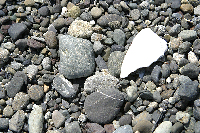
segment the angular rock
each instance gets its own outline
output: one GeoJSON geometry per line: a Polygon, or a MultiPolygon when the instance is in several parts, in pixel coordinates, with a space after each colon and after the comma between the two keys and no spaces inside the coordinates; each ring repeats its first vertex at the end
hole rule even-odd
{"type": "Polygon", "coordinates": [[[141,113],[136,116],[134,120],[133,118],[132,124],[133,128],[138,122],[145,120],[150,121],[152,120],[152,115],[150,114],[146,111],[145,111],[141,113]]]}
{"type": "Polygon", "coordinates": [[[14,98],[13,103],[12,101],[12,106],[13,110],[21,110],[27,106],[29,102],[29,98],[28,94],[22,93],[24,92],[19,92],[19,94],[18,92],[14,98]]]}
{"type": "Polygon", "coordinates": [[[54,111],[53,111],[52,115],[52,119],[56,128],[58,128],[63,125],[61,124],[64,124],[65,120],[65,116],[62,116],[64,115],[57,110],[56,110],[54,111]]]}
{"type": "Polygon", "coordinates": [[[38,85],[33,85],[29,88],[28,93],[28,94],[31,99],[35,101],[39,101],[44,95],[44,92],[43,87],[42,87],[38,85]]]}
{"type": "Polygon", "coordinates": [[[58,43],[56,35],[56,33],[52,31],[48,31],[45,35],[45,41],[48,46],[50,49],[55,48],[57,47],[58,43]]]}
{"type": "Polygon", "coordinates": [[[98,132],[101,133],[105,133],[105,129],[100,125],[96,123],[88,123],[85,125],[87,132],[98,133],[98,132]]]}
{"type": "Polygon", "coordinates": [[[50,11],[48,7],[46,6],[44,6],[38,9],[38,13],[42,16],[48,16],[50,13],[50,11]]]}
{"type": "Polygon", "coordinates": [[[115,29],[114,32],[113,36],[113,40],[119,45],[124,46],[125,41],[126,37],[125,39],[125,34],[122,30],[118,29],[115,29]]]}
{"type": "Polygon", "coordinates": [[[0,118],[0,130],[7,130],[9,126],[9,119],[7,118],[0,118]]]}
{"type": "Polygon", "coordinates": [[[163,122],[157,127],[153,133],[162,133],[160,132],[166,133],[170,133],[172,128],[172,123],[169,121],[165,121],[163,122]]]}
{"type": "Polygon", "coordinates": [[[183,66],[180,70],[179,68],[180,73],[191,78],[197,78],[199,74],[199,68],[195,65],[197,64],[191,63],[186,64],[184,67],[183,66]]]}
{"type": "Polygon", "coordinates": [[[184,124],[185,124],[189,123],[190,119],[190,115],[187,113],[180,111],[179,110],[176,114],[176,120],[182,122],[184,124]]]}
{"type": "Polygon", "coordinates": [[[21,23],[16,23],[12,24],[10,28],[8,30],[9,35],[10,35],[13,40],[16,40],[22,37],[23,33],[25,33],[26,29],[27,31],[27,26],[25,24],[21,23]]]}
{"type": "Polygon", "coordinates": [[[10,120],[9,125],[9,129],[15,132],[20,132],[22,129],[24,125],[25,118],[25,114],[23,110],[18,110],[12,117],[10,120]]]}
{"type": "Polygon", "coordinates": [[[116,129],[113,133],[133,133],[132,127],[129,125],[125,125],[123,126],[122,126],[116,129]]]}
{"type": "Polygon", "coordinates": [[[132,120],[132,117],[129,115],[123,115],[119,120],[119,125],[122,126],[131,124],[132,120]]]}
{"type": "Polygon", "coordinates": [[[8,50],[0,47],[0,68],[4,66],[7,61],[8,61],[9,57],[10,54],[8,50]]]}
{"type": "Polygon", "coordinates": [[[81,129],[79,125],[78,121],[74,121],[70,123],[66,122],[65,123],[65,129],[66,133],[72,133],[70,132],[78,133],[82,133],[81,129]]]}
{"type": "Polygon", "coordinates": [[[46,45],[34,39],[28,39],[27,41],[27,45],[30,47],[37,49],[44,48],[45,46],[46,45]]]}
{"type": "Polygon", "coordinates": [[[149,121],[145,120],[142,120],[138,122],[133,128],[133,132],[135,133],[137,131],[144,133],[148,133],[152,131],[153,124],[149,121]]]}

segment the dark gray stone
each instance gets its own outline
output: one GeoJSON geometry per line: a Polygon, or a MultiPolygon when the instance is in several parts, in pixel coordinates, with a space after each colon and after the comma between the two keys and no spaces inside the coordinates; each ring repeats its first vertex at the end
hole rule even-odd
{"type": "Polygon", "coordinates": [[[97,92],[95,92],[88,96],[87,97],[85,101],[84,106],[87,116],[90,121],[95,122],[101,124],[105,124],[111,122],[116,116],[119,112],[124,100],[124,98],[120,91],[116,90],[118,89],[113,89],[111,88],[109,89],[104,89],[100,90],[97,92]]]}
{"type": "Polygon", "coordinates": [[[157,91],[156,90],[153,94],[153,98],[156,102],[160,103],[162,99],[161,100],[161,96],[159,92],[157,91]]]}
{"type": "Polygon", "coordinates": [[[24,51],[27,47],[27,39],[19,39],[15,42],[15,46],[19,48],[19,50],[24,51]]]}
{"type": "Polygon", "coordinates": [[[156,65],[152,71],[151,74],[152,80],[155,82],[153,83],[158,83],[161,73],[161,67],[157,65],[156,65]]]}
{"type": "Polygon", "coordinates": [[[160,5],[166,1],[164,0],[155,0],[154,3],[156,5],[160,5]]]}
{"type": "Polygon", "coordinates": [[[180,7],[181,5],[181,0],[173,0],[171,6],[171,8],[176,9],[180,7]]]}
{"type": "Polygon", "coordinates": [[[38,9],[38,13],[42,16],[48,16],[50,13],[50,11],[48,7],[46,6],[44,6],[38,9]]]}
{"type": "Polygon", "coordinates": [[[66,133],[72,133],[70,132],[77,133],[82,133],[81,129],[79,125],[78,121],[74,121],[70,123],[66,122],[65,123],[65,129],[66,133]]]}
{"type": "Polygon", "coordinates": [[[120,15],[120,12],[115,8],[114,7],[112,4],[108,9],[108,13],[111,14],[115,14],[120,15]]]}
{"type": "Polygon", "coordinates": [[[113,36],[113,40],[119,45],[124,46],[125,41],[126,37],[125,39],[125,34],[122,30],[118,29],[115,29],[114,32],[113,36]]]}
{"type": "Polygon", "coordinates": [[[9,129],[15,132],[20,132],[22,129],[24,125],[25,118],[25,114],[23,110],[18,110],[12,117],[10,120],[9,125],[9,129]]]}
{"type": "Polygon", "coordinates": [[[185,53],[185,52],[189,51],[190,48],[192,44],[190,42],[186,41],[187,42],[184,42],[179,45],[178,52],[181,54],[185,53]]]}
{"type": "Polygon", "coordinates": [[[143,90],[139,92],[139,95],[142,99],[147,100],[152,100],[153,98],[153,94],[149,91],[147,90],[143,90]]]}
{"type": "Polygon", "coordinates": [[[108,68],[106,63],[100,55],[99,54],[97,58],[95,58],[95,61],[99,69],[100,70],[104,69],[108,69],[108,68]]]}
{"type": "Polygon", "coordinates": [[[119,120],[119,124],[120,126],[127,125],[131,124],[132,120],[132,117],[129,115],[123,115],[119,120]]]}
{"type": "Polygon", "coordinates": [[[195,65],[197,64],[191,63],[186,64],[184,67],[183,66],[180,70],[180,73],[191,78],[195,78],[198,77],[199,73],[199,68],[195,65]]]}
{"type": "Polygon", "coordinates": [[[125,51],[125,47],[123,46],[114,44],[114,45],[111,46],[111,52],[118,51],[124,52],[125,51]]]}
{"type": "Polygon", "coordinates": [[[83,12],[80,16],[81,19],[85,21],[89,21],[88,22],[92,20],[92,16],[90,12],[83,12]]]}
{"type": "Polygon", "coordinates": [[[182,123],[178,122],[176,122],[172,127],[171,132],[174,133],[178,133],[182,131],[183,129],[184,128],[182,123]]]}
{"type": "Polygon", "coordinates": [[[94,70],[95,66],[95,60],[93,48],[91,42],[88,40],[80,38],[76,38],[69,35],[64,35],[59,38],[60,61],[59,68],[58,68],[60,73],[64,75],[65,77],[69,79],[73,79],[82,77],[86,77],[92,74],[94,70]]]}
{"type": "Polygon", "coordinates": [[[196,39],[193,43],[194,54],[195,53],[199,55],[200,55],[200,39],[196,39]]]}
{"type": "Polygon", "coordinates": [[[52,87],[56,89],[63,97],[68,98],[73,98],[76,94],[77,90],[73,87],[72,83],[66,79],[65,78],[64,76],[60,74],[61,75],[57,75],[53,80],[53,85],[52,87]]]}
{"type": "Polygon", "coordinates": [[[196,81],[190,81],[185,83],[184,83],[180,85],[179,89],[178,94],[181,98],[182,99],[187,101],[191,101],[195,99],[198,93],[198,82],[196,81]]]}
{"type": "Polygon", "coordinates": [[[6,93],[5,89],[0,86],[0,99],[1,99],[5,98],[6,94],[6,93]]]}
{"type": "Polygon", "coordinates": [[[113,21],[117,21],[121,22],[122,20],[122,19],[119,15],[113,14],[107,14],[105,15],[100,17],[97,21],[97,23],[101,26],[108,26],[108,23],[113,21]]]}
{"type": "Polygon", "coordinates": [[[25,32],[27,28],[27,26],[25,24],[21,23],[15,23],[13,24],[12,24],[8,30],[9,35],[10,35],[13,40],[16,40],[22,37],[23,33],[25,33],[25,32]]]}
{"type": "Polygon", "coordinates": [[[176,62],[177,61],[172,60],[170,63],[170,69],[172,73],[176,73],[178,70],[178,66],[176,62]]]}
{"type": "Polygon", "coordinates": [[[0,130],[7,130],[9,126],[9,119],[7,118],[0,118],[0,130]]]}
{"type": "Polygon", "coordinates": [[[28,90],[28,94],[31,99],[35,101],[39,101],[44,95],[44,91],[43,87],[42,87],[38,85],[32,85],[28,90]]]}

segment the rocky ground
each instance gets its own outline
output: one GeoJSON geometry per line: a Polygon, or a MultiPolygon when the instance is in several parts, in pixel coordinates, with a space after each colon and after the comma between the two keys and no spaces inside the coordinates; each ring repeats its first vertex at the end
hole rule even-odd
{"type": "MultiPolygon", "coordinates": [[[[61,133],[132,133],[200,133],[200,102],[199,87],[200,77],[199,72],[200,38],[200,2],[196,0],[133,0],[129,1],[113,0],[97,1],[99,0],[55,0],[0,0],[0,41],[1,45],[0,50],[0,132],[61,133]],[[127,78],[123,79],[119,78],[121,65],[125,55],[134,37],[144,28],[149,28],[162,38],[167,41],[168,49],[163,57],[149,67],[143,69],[130,74],[127,78]]],[[[148,55],[139,55],[138,57],[145,56],[148,61],[148,55]]]]}

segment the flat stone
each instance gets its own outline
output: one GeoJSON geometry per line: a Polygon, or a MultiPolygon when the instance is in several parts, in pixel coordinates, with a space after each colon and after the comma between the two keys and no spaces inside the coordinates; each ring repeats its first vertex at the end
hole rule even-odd
{"type": "Polygon", "coordinates": [[[0,68],[4,66],[7,61],[8,61],[9,57],[10,54],[8,50],[3,48],[0,48],[0,68]]]}
{"type": "Polygon", "coordinates": [[[179,68],[180,73],[191,78],[197,78],[199,74],[199,68],[195,65],[197,64],[191,63],[189,63],[187,64],[180,69],[179,68]]]}
{"type": "Polygon", "coordinates": [[[113,133],[133,133],[132,127],[129,125],[125,125],[123,126],[122,126],[116,129],[113,133]]]}
{"type": "Polygon", "coordinates": [[[57,41],[56,33],[52,31],[48,31],[45,35],[45,41],[48,46],[48,47],[52,49],[52,48],[56,48],[58,44],[58,39],[57,41]]]}
{"type": "Polygon", "coordinates": [[[44,48],[45,46],[45,44],[38,41],[34,39],[28,39],[27,41],[27,45],[30,47],[37,49],[44,48]]]}
{"type": "Polygon", "coordinates": [[[100,125],[96,123],[88,123],[85,125],[87,132],[98,133],[96,132],[103,133],[105,132],[105,129],[100,125]]]}
{"type": "Polygon", "coordinates": [[[138,122],[133,128],[133,132],[135,133],[137,131],[144,133],[148,133],[152,131],[153,124],[149,121],[145,120],[142,120],[138,122]]]}
{"type": "Polygon", "coordinates": [[[125,41],[126,37],[125,39],[125,34],[122,30],[118,29],[115,29],[114,32],[113,36],[113,40],[119,45],[124,46],[125,41]]]}
{"type": "Polygon", "coordinates": [[[121,126],[127,125],[131,124],[132,120],[132,117],[129,115],[123,115],[119,120],[120,127],[121,126]]]}
{"type": "Polygon", "coordinates": [[[143,120],[151,121],[152,119],[152,115],[145,111],[141,113],[136,116],[134,120],[133,118],[132,125],[133,127],[139,122],[143,120]]]}
{"type": "Polygon", "coordinates": [[[12,117],[10,120],[9,125],[9,129],[15,132],[20,132],[22,129],[24,125],[25,118],[25,114],[23,110],[18,110],[12,117]]]}
{"type": "Polygon", "coordinates": [[[9,126],[9,119],[7,118],[0,118],[0,129],[5,130],[7,130],[9,126]]]}

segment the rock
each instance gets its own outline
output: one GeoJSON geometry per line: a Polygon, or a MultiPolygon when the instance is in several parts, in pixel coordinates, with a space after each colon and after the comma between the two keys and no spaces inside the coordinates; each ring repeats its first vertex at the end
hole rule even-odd
{"type": "Polygon", "coordinates": [[[129,12],[129,13],[133,21],[134,20],[135,21],[139,19],[141,14],[141,13],[138,9],[134,9],[129,12]]]}
{"type": "Polygon", "coordinates": [[[12,117],[10,120],[9,125],[9,129],[15,132],[20,132],[22,129],[24,125],[25,118],[25,114],[23,110],[18,110],[12,117]]]}
{"type": "Polygon", "coordinates": [[[166,133],[170,133],[172,128],[172,123],[169,121],[165,121],[163,122],[157,127],[153,133],[162,133],[160,132],[166,133]]]}
{"type": "Polygon", "coordinates": [[[200,121],[199,121],[195,123],[195,125],[194,129],[195,133],[196,133],[200,132],[200,121]]]}
{"type": "Polygon", "coordinates": [[[27,45],[30,47],[37,49],[44,48],[45,46],[46,45],[34,39],[28,39],[27,41],[27,45]]]}
{"type": "Polygon", "coordinates": [[[14,98],[13,103],[12,101],[12,106],[13,110],[17,111],[15,110],[21,110],[27,106],[29,102],[29,98],[28,94],[22,93],[24,92],[19,92],[19,94],[18,92],[14,98]]]}
{"type": "Polygon", "coordinates": [[[27,74],[27,76],[30,78],[28,79],[32,79],[38,72],[38,67],[35,65],[30,65],[25,69],[27,74]]]}
{"type": "Polygon", "coordinates": [[[142,120],[138,122],[133,128],[133,132],[136,133],[134,132],[138,131],[142,133],[148,133],[152,131],[153,124],[149,121],[145,120],[142,120]]]}
{"type": "Polygon", "coordinates": [[[198,99],[194,101],[194,105],[193,114],[195,119],[200,120],[200,99],[198,99]]]}
{"type": "Polygon", "coordinates": [[[104,45],[100,43],[102,42],[98,41],[95,41],[93,47],[94,51],[97,55],[101,54],[103,49],[104,45]]]}
{"type": "Polygon", "coordinates": [[[190,47],[192,44],[190,42],[186,41],[186,42],[181,43],[178,48],[178,53],[182,54],[188,51],[189,51],[190,47]]]}
{"type": "Polygon", "coordinates": [[[27,28],[27,27],[25,24],[21,23],[15,23],[13,24],[12,24],[8,30],[8,32],[11,37],[14,41],[22,37],[22,35],[26,32],[27,28]]]}
{"type": "Polygon", "coordinates": [[[173,36],[179,34],[181,31],[181,25],[179,24],[174,25],[170,30],[169,33],[172,37],[173,36]]]}
{"type": "Polygon", "coordinates": [[[103,124],[111,122],[116,116],[119,112],[124,100],[123,96],[120,91],[116,90],[118,89],[110,88],[106,88],[108,89],[102,89],[97,92],[95,92],[86,97],[86,99],[84,105],[84,106],[87,116],[90,121],[95,122],[99,124],[103,124]]]}
{"type": "Polygon", "coordinates": [[[113,133],[115,129],[113,124],[106,124],[105,123],[104,128],[106,132],[107,133],[113,133]]]}
{"type": "Polygon", "coordinates": [[[91,14],[93,18],[99,18],[102,14],[102,10],[101,9],[97,7],[93,7],[91,10],[91,14]]]}
{"type": "Polygon", "coordinates": [[[184,124],[185,124],[189,123],[190,119],[190,115],[187,113],[180,111],[179,110],[176,114],[176,120],[182,122],[184,124]]]}
{"type": "Polygon", "coordinates": [[[172,0],[171,7],[171,8],[176,9],[180,7],[181,5],[181,0],[172,0]]]}
{"type": "Polygon", "coordinates": [[[198,6],[194,8],[194,15],[200,16],[200,5],[198,5],[198,6]]]}
{"type": "Polygon", "coordinates": [[[161,73],[161,67],[157,65],[156,65],[152,71],[151,74],[152,80],[155,82],[153,83],[158,83],[161,73]]]}
{"type": "Polygon", "coordinates": [[[118,29],[115,29],[114,32],[113,36],[113,40],[119,45],[124,46],[125,41],[126,37],[125,39],[125,34],[122,30],[118,29]]]}
{"type": "Polygon", "coordinates": [[[67,15],[68,13],[68,17],[73,17],[71,18],[75,19],[80,16],[81,12],[79,6],[74,6],[69,9],[68,10],[67,15]]]}
{"type": "Polygon", "coordinates": [[[6,117],[11,117],[14,113],[14,112],[11,106],[7,105],[4,109],[3,111],[3,115],[6,117]]]}
{"type": "Polygon", "coordinates": [[[95,61],[94,54],[91,42],[88,40],[77,38],[68,35],[64,35],[59,38],[59,39],[60,61],[59,68],[58,67],[60,73],[64,75],[65,77],[69,79],[73,79],[82,77],[86,77],[92,74],[94,70],[95,66],[95,61]]]}
{"type": "Polygon", "coordinates": [[[122,19],[119,15],[113,14],[107,14],[105,15],[100,17],[97,21],[97,23],[101,26],[108,26],[108,23],[113,21],[117,21],[121,22],[122,20],[122,19]]]}
{"type": "Polygon", "coordinates": [[[52,48],[56,48],[58,44],[57,37],[56,38],[56,33],[52,31],[47,31],[47,33],[45,35],[45,41],[48,46],[48,47],[52,49],[52,48]]]}
{"type": "Polygon", "coordinates": [[[102,69],[108,69],[107,64],[106,63],[100,55],[99,54],[97,58],[95,58],[95,61],[100,71],[101,70],[102,72],[102,69]]]}
{"type": "Polygon", "coordinates": [[[0,3],[0,5],[4,5],[6,2],[6,0],[1,0],[0,3]]]}
{"type": "Polygon", "coordinates": [[[61,13],[62,7],[60,4],[55,4],[57,5],[53,5],[52,12],[50,13],[54,14],[57,13],[61,13]]]}
{"type": "Polygon", "coordinates": [[[48,7],[46,6],[44,6],[38,9],[38,13],[42,16],[46,17],[47,16],[50,14],[50,11],[48,7]]]}
{"type": "Polygon", "coordinates": [[[81,129],[79,125],[78,121],[74,121],[70,123],[66,122],[65,123],[65,129],[66,133],[72,133],[70,132],[78,133],[82,133],[81,129]]]}
{"type": "Polygon", "coordinates": [[[197,78],[199,74],[199,68],[193,63],[189,63],[187,64],[183,67],[180,69],[179,68],[180,73],[191,78],[197,78]]]}
{"type": "Polygon", "coordinates": [[[119,120],[120,127],[121,126],[127,125],[131,124],[132,120],[132,117],[129,115],[123,115],[119,120]]]}
{"type": "Polygon", "coordinates": [[[120,15],[120,13],[116,8],[115,9],[113,5],[110,5],[109,9],[108,7],[108,13],[111,14],[115,14],[120,15]]]}
{"type": "Polygon", "coordinates": [[[102,34],[94,33],[91,35],[91,42],[100,41],[105,40],[106,36],[102,34]]]}
{"type": "Polygon", "coordinates": [[[83,12],[80,16],[80,18],[84,21],[88,21],[88,22],[92,20],[92,16],[90,12],[83,12]]]}
{"type": "Polygon", "coordinates": [[[189,82],[182,83],[179,88],[178,94],[182,99],[187,101],[191,101],[195,99],[198,93],[198,82],[196,81],[187,81],[189,82]]]}
{"type": "Polygon", "coordinates": [[[0,47],[0,68],[4,66],[7,61],[8,61],[9,57],[10,54],[8,50],[0,47]]]}
{"type": "Polygon", "coordinates": [[[39,101],[44,95],[44,92],[43,87],[42,87],[38,85],[32,85],[28,90],[28,94],[31,99],[35,101],[39,101]]]}
{"type": "Polygon", "coordinates": [[[83,38],[87,38],[91,37],[92,33],[93,33],[92,26],[89,22],[81,20],[76,20],[72,22],[68,29],[68,34],[75,37],[83,38]]]}
{"type": "Polygon", "coordinates": [[[47,71],[51,70],[51,59],[49,57],[45,57],[42,61],[42,63],[41,63],[43,67],[43,69],[47,70],[47,71]]]}
{"type": "Polygon", "coordinates": [[[7,118],[0,118],[0,130],[7,130],[9,126],[9,119],[7,118]]]}
{"type": "Polygon", "coordinates": [[[200,52],[200,39],[196,39],[193,43],[194,54],[195,53],[199,55],[200,54],[199,50],[200,52]]]}
{"type": "Polygon", "coordinates": [[[196,39],[197,38],[197,34],[196,31],[192,30],[185,30],[181,31],[178,35],[178,37],[182,37],[183,41],[191,41],[196,39]]]}
{"type": "Polygon", "coordinates": [[[52,115],[52,119],[56,128],[58,128],[64,124],[65,120],[65,116],[61,115],[63,114],[61,113],[57,110],[56,110],[54,111],[53,111],[52,115]]]}
{"type": "Polygon", "coordinates": [[[161,69],[162,77],[166,78],[170,76],[170,65],[168,64],[163,64],[161,69]]]}
{"type": "Polygon", "coordinates": [[[13,77],[6,87],[7,93],[8,96],[12,98],[15,97],[15,96],[21,89],[24,83],[24,81],[22,77],[13,77]]]}
{"type": "Polygon", "coordinates": [[[98,133],[105,133],[105,129],[100,125],[96,123],[87,123],[85,126],[85,127],[87,131],[87,132],[98,133]]]}
{"type": "Polygon", "coordinates": [[[174,49],[172,50],[177,50],[181,44],[182,42],[182,38],[180,37],[176,38],[172,37],[170,39],[169,45],[170,43],[170,48],[174,49]]]}
{"type": "Polygon", "coordinates": [[[33,110],[31,112],[29,116],[28,122],[29,126],[29,133],[42,133],[43,129],[43,118],[44,120],[43,116],[44,118],[43,114],[42,107],[39,106],[34,104],[33,106],[33,110]]]}
{"type": "Polygon", "coordinates": [[[172,126],[171,131],[173,133],[181,132],[182,131],[184,127],[182,123],[178,122],[177,122],[172,126]]]}
{"type": "Polygon", "coordinates": [[[24,85],[25,84],[27,84],[27,79],[28,81],[27,75],[22,71],[17,71],[14,75],[14,77],[19,77],[23,78],[24,85]]]}
{"type": "MultiPolygon", "coordinates": [[[[55,20],[54,21],[52,24],[53,25],[55,29],[60,29],[64,27],[65,26],[66,20],[63,18],[58,18],[55,20]]],[[[48,31],[50,31],[49,29],[48,31]]],[[[53,31],[53,30],[52,29],[52,31],[53,31]]]]}
{"type": "Polygon", "coordinates": [[[35,3],[35,1],[33,0],[25,0],[24,2],[25,6],[30,7],[34,5],[35,3]]]}
{"type": "Polygon", "coordinates": [[[127,98],[127,99],[129,102],[133,102],[138,96],[137,91],[137,87],[135,86],[130,86],[126,88],[127,98]]]}
{"type": "Polygon", "coordinates": [[[2,43],[1,46],[2,47],[12,52],[13,50],[14,52],[15,46],[13,43],[9,42],[5,43],[2,43]]]}
{"type": "Polygon", "coordinates": [[[198,59],[194,52],[190,51],[188,54],[188,61],[191,63],[193,63],[197,65],[198,67],[199,63],[198,59]]]}
{"type": "Polygon", "coordinates": [[[192,14],[193,12],[193,6],[190,4],[182,4],[180,7],[180,8],[183,12],[192,14]]]}
{"type": "Polygon", "coordinates": [[[76,94],[77,90],[73,87],[72,83],[66,79],[65,78],[64,76],[60,74],[60,75],[55,76],[54,80],[53,78],[53,83],[52,87],[56,89],[56,92],[57,90],[59,94],[60,93],[63,97],[68,98],[73,98],[76,94]]]}
{"type": "Polygon", "coordinates": [[[122,126],[116,129],[113,133],[133,133],[132,127],[129,125],[125,125],[123,126],[122,126]]]}
{"type": "Polygon", "coordinates": [[[141,121],[145,120],[150,121],[152,120],[152,115],[145,111],[141,113],[136,116],[134,120],[133,118],[132,125],[133,127],[138,123],[141,121]]]}
{"type": "Polygon", "coordinates": [[[108,59],[108,69],[110,74],[116,77],[119,77],[121,72],[121,67],[125,54],[124,52],[116,51],[115,51],[111,53],[108,59]]]}

